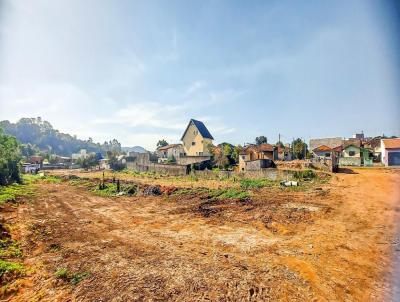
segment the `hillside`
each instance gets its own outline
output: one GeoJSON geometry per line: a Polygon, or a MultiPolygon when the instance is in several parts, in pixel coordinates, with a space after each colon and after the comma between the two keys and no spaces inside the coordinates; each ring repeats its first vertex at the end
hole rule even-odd
{"type": "Polygon", "coordinates": [[[83,140],[69,134],[63,133],[53,128],[53,127],[49,122],[44,121],[40,117],[36,118],[21,118],[17,123],[12,123],[6,120],[0,122],[0,126],[4,131],[5,133],[16,137],[19,142],[24,145],[22,149],[29,153],[35,153],[39,151],[49,153],[65,156],[69,156],[81,149],[87,149],[88,152],[97,152],[104,153],[108,151],[121,151],[121,144],[115,139],[111,140],[102,144],[93,142],[90,138],[87,140],[83,140]]]}
{"type": "Polygon", "coordinates": [[[140,146],[135,146],[133,147],[121,147],[121,150],[124,152],[132,152],[145,153],[149,152],[146,149],[140,146]]]}

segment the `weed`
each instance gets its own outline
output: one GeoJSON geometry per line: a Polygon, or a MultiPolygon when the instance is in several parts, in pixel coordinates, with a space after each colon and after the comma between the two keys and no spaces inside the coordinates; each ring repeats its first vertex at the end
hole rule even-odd
{"type": "Polygon", "coordinates": [[[293,175],[294,178],[301,180],[311,180],[317,177],[317,175],[313,170],[307,169],[308,170],[295,171],[293,175]]]}
{"type": "Polygon", "coordinates": [[[67,268],[61,268],[59,269],[55,272],[55,274],[56,278],[61,279],[67,281],[68,279],[69,273],[67,268]]]}
{"type": "Polygon", "coordinates": [[[257,189],[268,186],[272,186],[274,183],[274,182],[268,179],[242,179],[241,181],[240,179],[240,184],[241,188],[246,189],[257,189]]]}
{"type": "Polygon", "coordinates": [[[249,198],[250,196],[249,192],[236,189],[232,188],[227,188],[229,189],[224,189],[214,190],[211,194],[211,196],[219,200],[230,199],[238,199],[243,200],[249,198]]]}
{"type": "Polygon", "coordinates": [[[1,277],[6,273],[13,273],[20,276],[21,274],[22,276],[25,272],[25,268],[22,264],[11,262],[10,262],[3,260],[0,259],[0,277],[1,277]]]}
{"type": "Polygon", "coordinates": [[[72,275],[70,280],[71,284],[76,285],[84,279],[90,276],[90,273],[84,272],[86,273],[76,273],[72,275]]]}
{"type": "Polygon", "coordinates": [[[9,239],[4,239],[0,240],[0,257],[5,258],[18,258],[22,257],[22,250],[21,250],[19,242],[9,239]]]}
{"type": "Polygon", "coordinates": [[[0,204],[2,204],[6,202],[15,202],[20,197],[29,197],[33,195],[34,194],[32,189],[29,185],[25,184],[12,184],[8,186],[0,186],[0,204]]]}
{"type": "Polygon", "coordinates": [[[86,272],[82,273],[70,273],[67,268],[59,268],[55,273],[56,278],[69,282],[73,285],[76,285],[84,279],[90,276],[90,273],[86,272]]]}

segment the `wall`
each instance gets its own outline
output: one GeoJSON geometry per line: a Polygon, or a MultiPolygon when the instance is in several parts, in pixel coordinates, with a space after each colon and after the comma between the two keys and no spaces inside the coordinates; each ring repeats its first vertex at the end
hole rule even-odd
{"type": "Polygon", "coordinates": [[[199,163],[205,161],[210,160],[210,156],[187,156],[183,157],[179,157],[181,158],[177,159],[177,163],[180,165],[190,165],[195,163],[199,163]]]}
{"type": "Polygon", "coordinates": [[[385,149],[384,156],[384,162],[385,166],[388,166],[388,153],[393,152],[400,152],[400,148],[386,149],[385,147],[384,151],[385,149]]]}
{"type": "Polygon", "coordinates": [[[294,171],[277,169],[273,168],[265,169],[255,171],[246,171],[242,172],[230,171],[220,171],[216,173],[210,170],[196,171],[191,172],[200,178],[213,179],[229,178],[233,177],[238,178],[252,178],[256,179],[261,178],[266,178],[272,180],[283,180],[292,179],[294,171]]]}
{"type": "Polygon", "coordinates": [[[192,123],[191,123],[188,128],[183,139],[183,145],[185,152],[188,156],[198,156],[202,151],[202,155],[206,156],[210,156],[209,150],[208,149],[208,145],[212,143],[212,140],[203,138],[196,126],[192,123]],[[195,145],[192,145],[192,142],[195,142],[195,145]]]}
{"type": "Polygon", "coordinates": [[[339,159],[335,152],[334,152],[331,157],[313,157],[310,161],[309,163],[311,168],[329,172],[336,172],[338,171],[339,163],[339,159]]]}
{"type": "Polygon", "coordinates": [[[342,166],[361,166],[361,158],[359,157],[342,157],[340,158],[339,159],[339,165],[342,166]]]}
{"type": "Polygon", "coordinates": [[[272,161],[268,159],[260,159],[258,160],[250,161],[246,161],[245,164],[245,171],[256,171],[265,168],[270,168],[274,167],[273,165],[273,161],[272,161]]]}
{"type": "Polygon", "coordinates": [[[175,175],[177,176],[182,175],[186,175],[188,174],[188,170],[187,166],[183,165],[175,165],[161,164],[155,163],[141,164],[137,164],[133,162],[127,162],[127,169],[128,169],[140,172],[155,172],[164,174],[175,175]]]}

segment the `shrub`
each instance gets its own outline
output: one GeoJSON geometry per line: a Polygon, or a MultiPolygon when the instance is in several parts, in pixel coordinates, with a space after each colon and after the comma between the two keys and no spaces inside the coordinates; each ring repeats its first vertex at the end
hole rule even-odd
{"type": "Polygon", "coordinates": [[[266,186],[270,186],[274,183],[270,180],[266,179],[242,179],[241,181],[240,179],[240,184],[241,188],[246,189],[256,189],[261,188],[266,186]]]}
{"type": "Polygon", "coordinates": [[[229,199],[238,199],[243,200],[249,198],[250,196],[249,192],[236,189],[232,188],[227,188],[229,189],[225,189],[215,190],[215,191],[211,193],[211,196],[215,198],[220,200],[229,199]]]}
{"type": "Polygon", "coordinates": [[[316,178],[317,176],[315,172],[313,170],[307,169],[308,170],[295,171],[293,175],[294,178],[301,180],[310,180],[316,178]]]}
{"type": "Polygon", "coordinates": [[[10,262],[3,260],[0,259],[0,278],[6,273],[13,273],[18,275],[22,275],[25,273],[25,269],[23,265],[18,263],[10,262]]]}
{"type": "Polygon", "coordinates": [[[67,268],[59,268],[55,273],[56,278],[69,282],[73,285],[76,285],[84,279],[91,275],[87,272],[83,273],[70,273],[67,268]]]}

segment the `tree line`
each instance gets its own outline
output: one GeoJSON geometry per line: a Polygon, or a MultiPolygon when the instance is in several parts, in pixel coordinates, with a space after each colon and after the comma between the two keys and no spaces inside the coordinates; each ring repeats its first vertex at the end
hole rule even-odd
{"type": "Polygon", "coordinates": [[[62,133],[54,128],[48,121],[44,121],[40,117],[36,118],[21,118],[17,123],[12,123],[6,120],[0,122],[0,127],[4,129],[4,133],[15,137],[21,144],[20,148],[22,156],[26,156],[39,155],[41,152],[46,158],[46,154],[56,154],[62,156],[71,156],[72,153],[76,153],[81,149],[85,149],[90,152],[106,154],[107,151],[117,152],[121,152],[121,144],[115,139],[102,143],[102,144],[93,142],[92,138],[85,140],[78,139],[77,137],[69,134],[62,133]]]}

